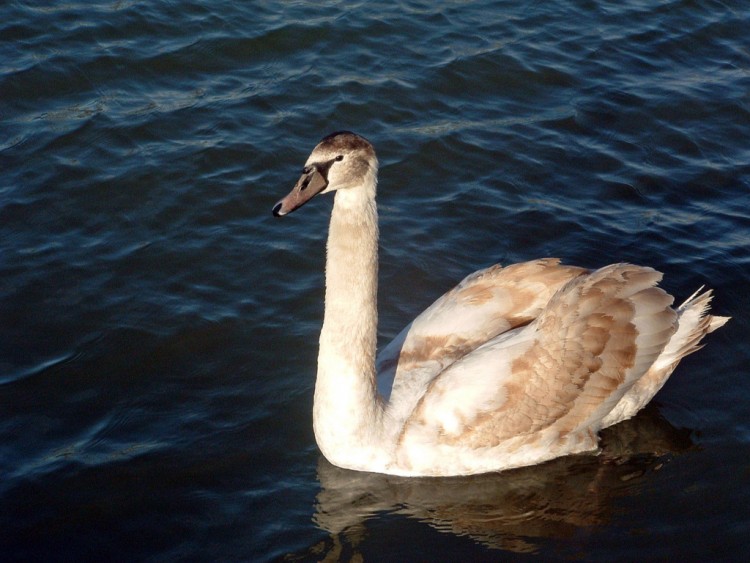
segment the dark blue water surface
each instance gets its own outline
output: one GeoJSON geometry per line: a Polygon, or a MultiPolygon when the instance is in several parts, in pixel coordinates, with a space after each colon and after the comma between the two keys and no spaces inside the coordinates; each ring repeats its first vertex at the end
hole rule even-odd
{"type": "Polygon", "coordinates": [[[750,536],[750,279],[750,4],[744,1],[676,0],[660,1],[274,2],[125,0],[80,2],[11,1],[0,4],[0,561],[270,560],[487,561],[532,557],[598,560],[741,560],[750,536]],[[716,289],[715,311],[735,318],[683,363],[647,411],[605,433],[602,455],[560,459],[541,466],[479,477],[431,480],[394,478],[339,470],[321,459],[312,435],[311,412],[319,327],[322,319],[324,243],[331,200],[322,198],[282,222],[271,218],[271,206],[291,188],[310,150],[323,135],[345,127],[371,138],[380,156],[381,267],[380,334],[383,343],[441,293],[478,267],[553,255],[590,268],[621,260],[650,265],[665,273],[664,287],[682,300],[703,284],[716,289]]]}

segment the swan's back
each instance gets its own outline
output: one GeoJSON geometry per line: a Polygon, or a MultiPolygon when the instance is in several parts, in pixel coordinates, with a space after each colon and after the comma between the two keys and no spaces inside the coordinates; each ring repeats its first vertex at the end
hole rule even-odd
{"type": "Polygon", "coordinates": [[[554,294],[566,283],[574,278],[589,272],[583,268],[560,264],[559,259],[547,258],[503,267],[495,265],[469,275],[454,288],[441,297],[422,313],[379,353],[377,360],[379,390],[387,397],[391,395],[391,388],[397,395],[401,387],[413,387],[421,385],[443,371],[450,365],[498,335],[527,324],[539,316],[554,294]]]}

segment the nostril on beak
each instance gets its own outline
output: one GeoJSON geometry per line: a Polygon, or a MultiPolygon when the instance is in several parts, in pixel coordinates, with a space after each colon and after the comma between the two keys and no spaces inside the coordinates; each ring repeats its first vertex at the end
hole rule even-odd
{"type": "Polygon", "coordinates": [[[280,217],[286,214],[281,211],[282,206],[282,202],[278,202],[273,208],[272,212],[275,217],[280,217]]]}

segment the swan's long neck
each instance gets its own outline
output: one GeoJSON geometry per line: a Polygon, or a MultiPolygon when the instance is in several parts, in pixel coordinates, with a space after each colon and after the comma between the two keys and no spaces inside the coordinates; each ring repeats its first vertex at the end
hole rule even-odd
{"type": "Polygon", "coordinates": [[[375,200],[376,167],[366,177],[362,186],[336,192],[327,245],[325,309],[323,327],[321,333],[313,414],[316,439],[323,454],[336,465],[355,468],[358,461],[369,463],[362,451],[356,451],[360,446],[366,450],[377,440],[381,425],[382,403],[376,390],[375,367],[377,331],[378,220],[375,200]]]}

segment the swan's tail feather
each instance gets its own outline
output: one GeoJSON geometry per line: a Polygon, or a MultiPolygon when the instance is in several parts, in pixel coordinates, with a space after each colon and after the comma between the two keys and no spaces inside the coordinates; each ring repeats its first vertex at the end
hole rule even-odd
{"type": "Polygon", "coordinates": [[[731,317],[718,316],[709,314],[710,303],[713,297],[713,293],[711,289],[704,291],[702,286],[682,304],[677,309],[679,320],[678,330],[667,345],[657,363],[661,365],[676,364],[684,357],[698,350],[704,346],[701,342],[705,335],[723,326],[731,317]]]}
{"type": "Polygon", "coordinates": [[[732,318],[730,317],[712,315],[708,315],[709,306],[710,302],[713,298],[713,290],[708,290],[701,294],[706,286],[701,286],[698,290],[685,301],[678,309],[678,313],[686,309],[697,306],[700,307],[700,313],[707,321],[706,333],[710,333],[724,325],[732,318]]]}
{"type": "Polygon", "coordinates": [[[721,327],[729,321],[733,317],[711,315],[710,318],[711,318],[707,332],[709,333],[721,327]]]}

